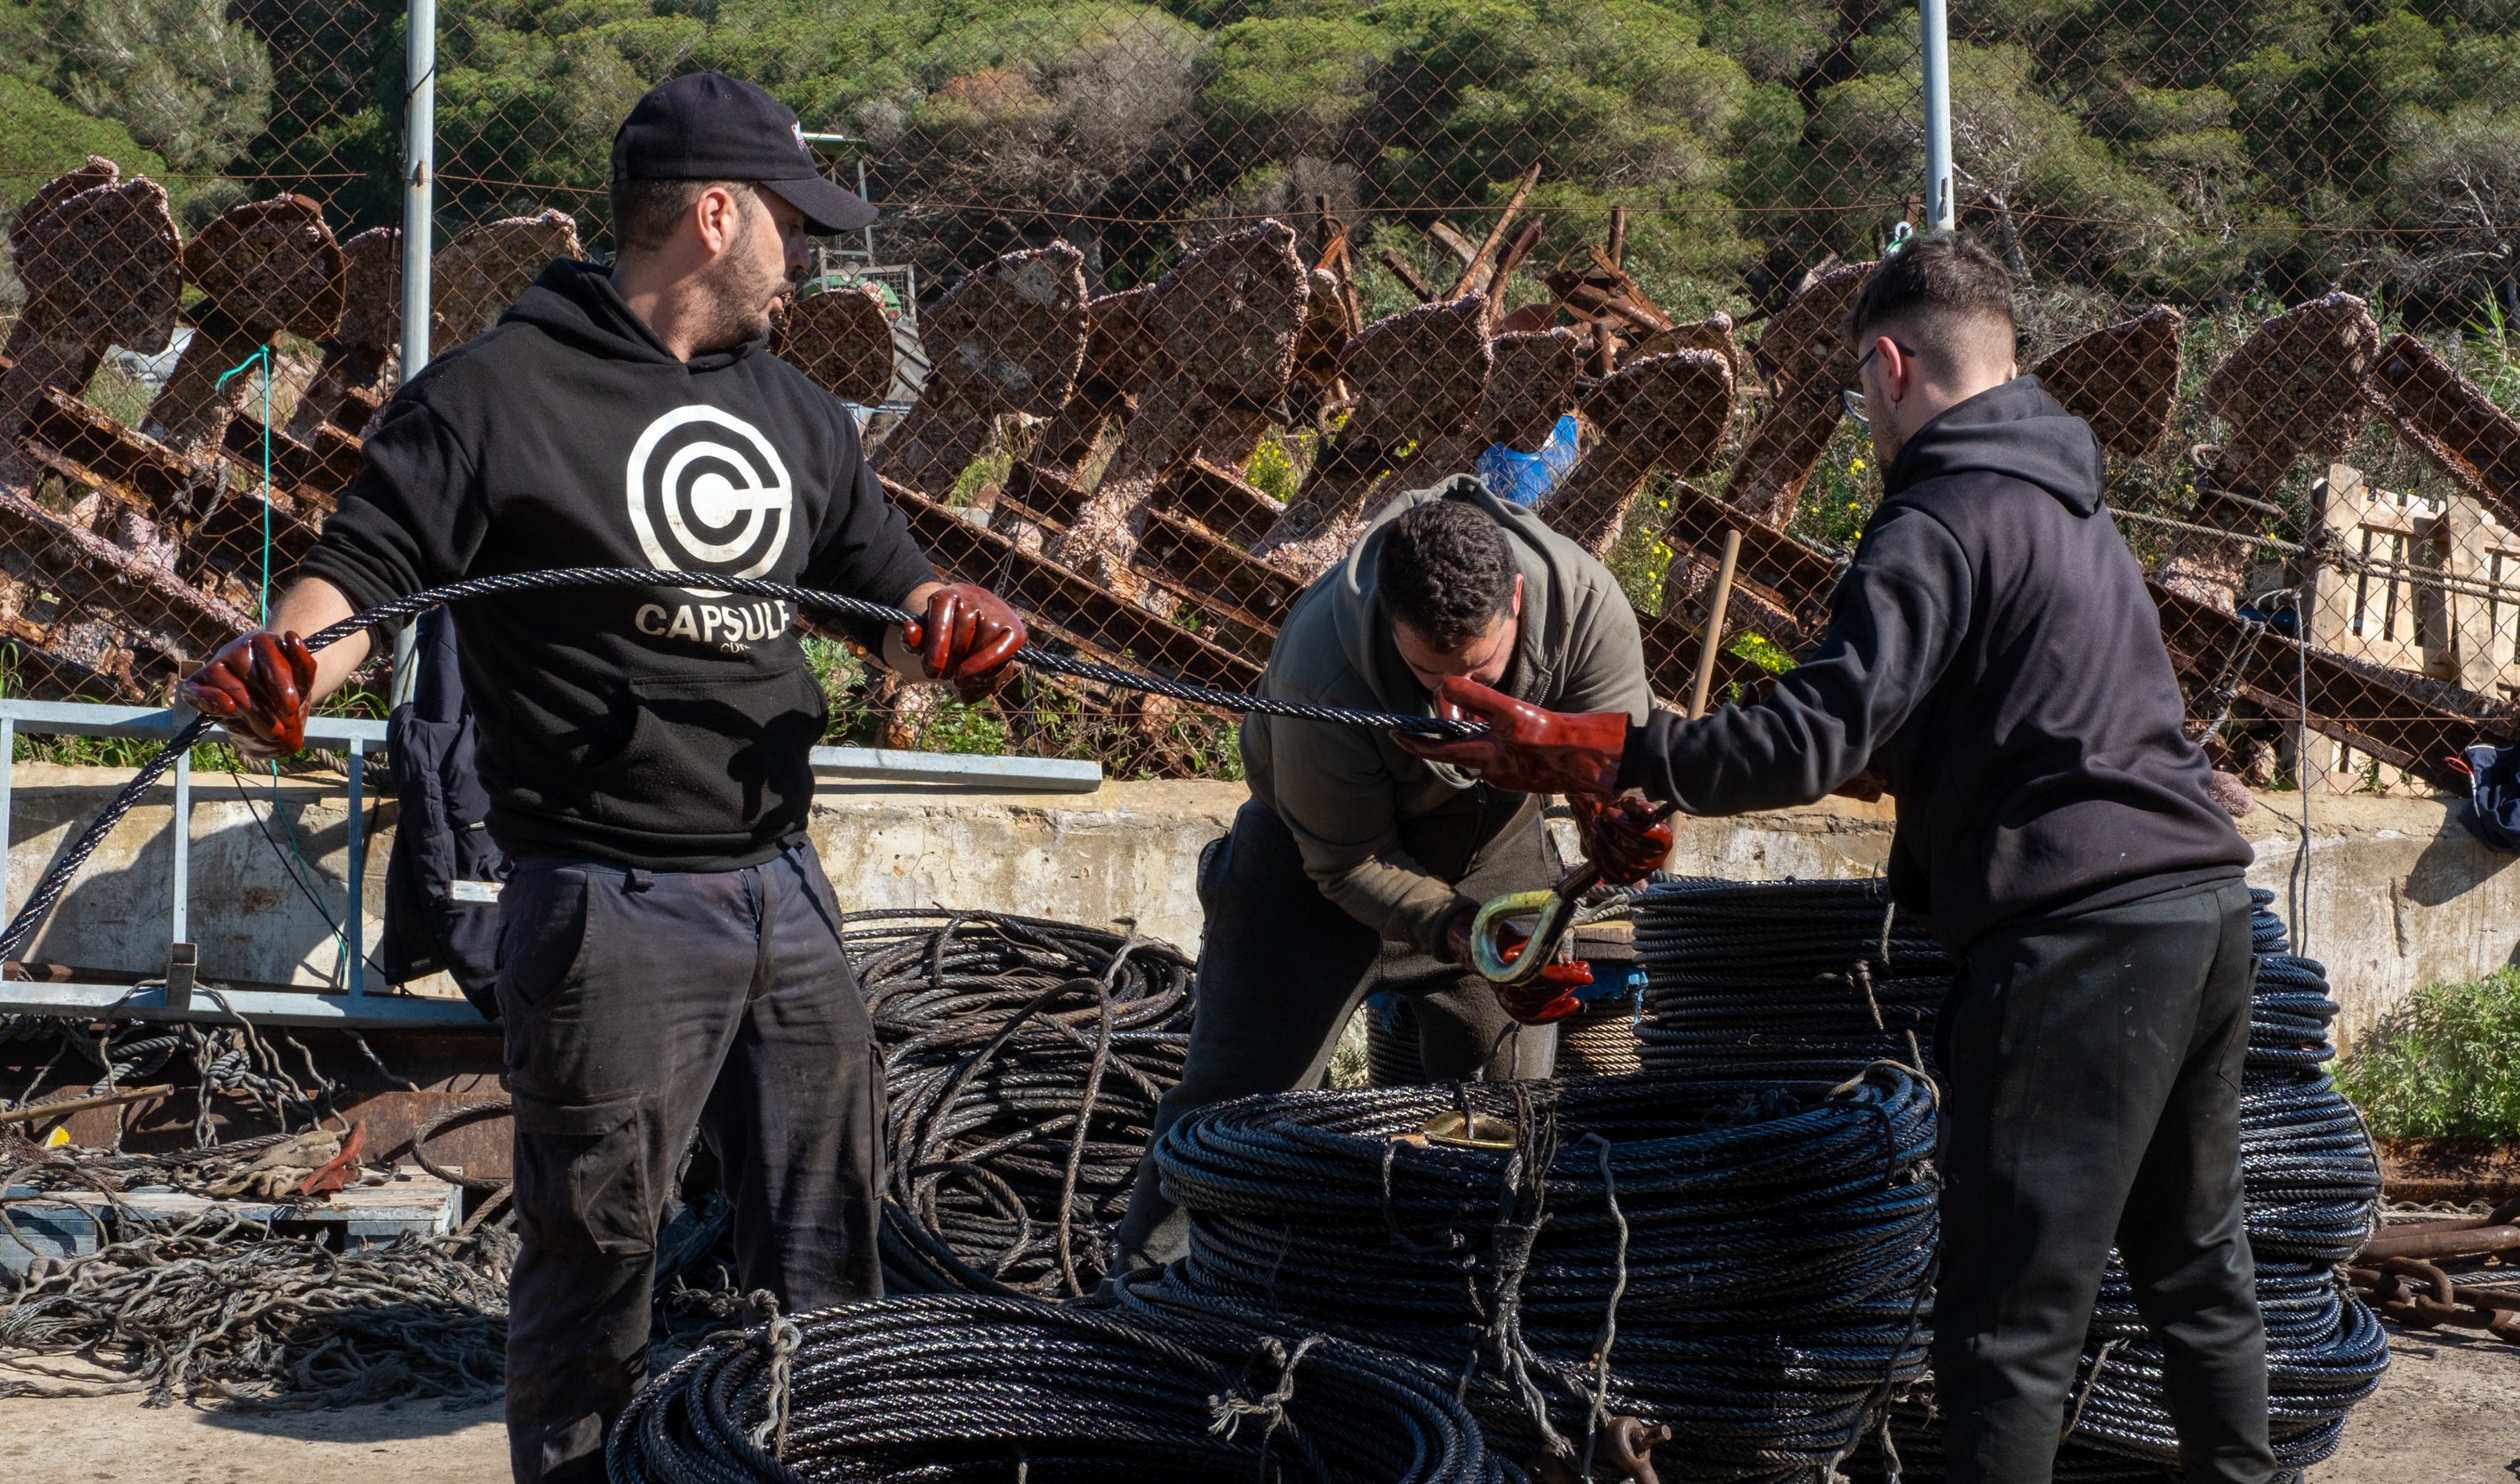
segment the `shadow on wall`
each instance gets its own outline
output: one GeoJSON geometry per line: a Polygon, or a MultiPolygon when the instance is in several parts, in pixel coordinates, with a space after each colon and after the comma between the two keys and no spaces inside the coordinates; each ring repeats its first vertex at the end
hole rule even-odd
{"type": "MultiPolygon", "coordinates": [[[[346,987],[346,956],[338,929],[346,888],[347,820],[340,801],[303,789],[248,788],[243,797],[225,781],[207,787],[196,779],[186,929],[198,947],[202,979],[346,987]]],[[[163,972],[173,932],[171,802],[142,806],[98,849],[22,955],[30,960],[156,977],[163,972]]],[[[363,945],[373,961],[382,907],[384,855],[375,832],[391,826],[394,809],[371,807],[362,839],[367,906],[363,945]]],[[[21,901],[74,839],[85,820],[72,820],[39,869],[22,855],[11,875],[12,902],[21,901]]],[[[384,987],[372,962],[368,987],[384,987]]]]}

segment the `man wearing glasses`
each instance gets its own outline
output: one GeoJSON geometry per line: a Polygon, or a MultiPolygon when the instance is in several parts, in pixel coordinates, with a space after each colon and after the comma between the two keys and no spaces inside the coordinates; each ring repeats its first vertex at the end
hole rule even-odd
{"type": "Polygon", "coordinates": [[[2272,1477],[2263,1328],[2242,1222],[2237,1099],[2253,974],[2245,844],[2208,791],[2209,766],[2182,730],[2183,705],[2140,571],[2102,504],[2103,460],[2091,428],[2016,369],[2009,287],[2002,265],[1967,239],[1936,234],[1881,262],[1846,316],[1863,390],[1847,406],[1868,421],[1886,493],[1841,584],[1821,649],[1755,701],[1697,720],[1549,713],[1458,679],[1444,683],[1438,709],[1489,722],[1490,735],[1464,742],[1401,744],[1507,788],[1609,797],[1634,789],[1700,815],[1724,815],[1809,802],[1876,770],[1898,801],[1889,880],[1900,906],[1927,917],[1960,965],[1936,1031],[1944,1124],[1943,1253],[1934,1314],[1936,1389],[1954,1484],[2047,1484],[2107,1251],[2117,1247],[2167,1357],[2168,1389],[2187,1479],[2263,1484],[2272,1477]]]}

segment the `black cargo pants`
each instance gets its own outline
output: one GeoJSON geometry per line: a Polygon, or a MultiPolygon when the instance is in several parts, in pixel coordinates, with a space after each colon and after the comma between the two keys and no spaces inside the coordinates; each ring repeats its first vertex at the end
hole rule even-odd
{"type": "Polygon", "coordinates": [[[679,1160],[696,1127],[719,1161],[730,1202],[742,1286],[768,1288],[789,1313],[878,1295],[877,1157],[883,1113],[870,1019],[840,946],[838,909],[815,855],[802,845],[755,868],[716,873],[656,873],[549,858],[520,860],[501,897],[499,996],[505,1029],[507,1080],[515,1101],[515,1192],[521,1247],[511,1278],[506,1404],[514,1476],[521,1484],[602,1481],[604,1439],[612,1421],[646,1379],[657,1222],[679,1160]]]}
{"type": "Polygon", "coordinates": [[[1952,1484],[2048,1484],[2109,1246],[2121,1250],[2143,1317],[2167,1350],[2167,1389],[2187,1480],[2262,1484],[2272,1476],[2264,1334],[2243,1221],[2237,1103],[2254,976],[2248,892],[2237,880],[2180,890],[2112,909],[2006,922],[1968,946],[1936,1032],[1943,1076],[1943,1238],[1932,1354],[1952,1484]]]}
{"type": "MultiPolygon", "coordinates": [[[[1361,1001],[1379,989],[1411,996],[1418,1016],[1422,1063],[1430,1081],[1547,1077],[1554,1066],[1555,1027],[1513,1027],[1482,976],[1381,936],[1328,900],[1306,875],[1295,839],[1276,813],[1255,801],[1243,804],[1229,834],[1204,857],[1197,885],[1204,916],[1192,1036],[1183,1078],[1161,1101],[1152,1123],[1155,1138],[1195,1108],[1240,1097],[1321,1085],[1339,1035],[1361,1001]]],[[[1474,898],[1552,886],[1562,873],[1536,796],[1497,793],[1482,786],[1464,792],[1457,808],[1403,825],[1404,846],[1422,867],[1474,898]]],[[[1118,1238],[1120,1268],[1159,1266],[1187,1254],[1187,1220],[1159,1190],[1150,1147],[1139,1174],[1118,1238]]]]}

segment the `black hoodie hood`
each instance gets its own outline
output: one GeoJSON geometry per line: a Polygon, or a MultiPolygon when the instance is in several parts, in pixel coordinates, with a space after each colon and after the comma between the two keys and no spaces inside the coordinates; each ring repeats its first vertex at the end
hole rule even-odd
{"type": "Polygon", "coordinates": [[[2018,377],[1951,407],[1909,437],[1885,474],[1885,491],[1892,496],[1923,480],[1965,472],[1996,473],[2038,485],[2078,516],[2089,516],[2099,508],[2105,475],[2104,456],[2089,425],[2048,395],[2035,377],[2018,377]]]}
{"type": "Polygon", "coordinates": [[[607,266],[580,260],[555,259],[498,322],[530,324],[562,345],[602,359],[681,365],[696,373],[722,370],[767,347],[768,334],[729,348],[702,352],[686,362],[675,356],[621,297],[607,266]]]}

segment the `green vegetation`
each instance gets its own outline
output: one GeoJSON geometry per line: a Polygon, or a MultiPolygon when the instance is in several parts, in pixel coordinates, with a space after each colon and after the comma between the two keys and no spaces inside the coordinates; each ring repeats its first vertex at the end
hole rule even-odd
{"type": "Polygon", "coordinates": [[[2381,1137],[2474,1137],[2507,1141],[2520,1140],[2520,968],[2505,967],[2481,980],[2430,985],[2418,991],[2407,1007],[2384,1019],[2336,1066],[2335,1078],[2381,1137]]]}
{"type": "MultiPolygon", "coordinates": [[[[1409,301],[1378,256],[1387,247],[1447,281],[1458,267],[1423,235],[1442,220],[1475,238],[1528,165],[1544,169],[1531,208],[1550,221],[1543,263],[1604,232],[1612,203],[1630,207],[1627,262],[1660,303],[1684,313],[1770,298],[1824,253],[1869,256],[1915,192],[1920,143],[1913,11],[1864,0],[445,0],[440,11],[440,181],[447,226],[561,203],[600,246],[608,141],[632,100],[664,75],[711,66],[758,80],[796,107],[807,128],[861,140],[878,196],[893,202],[878,250],[918,262],[931,287],[1007,247],[1071,240],[1101,286],[1119,289],[1159,274],[1212,221],[1330,202],[1356,226],[1361,293],[1377,313],[1409,301]]],[[[2520,204],[2520,28],[2513,0],[1995,0],[1955,17],[1956,147],[1962,207],[2038,289],[2234,308],[2256,292],[2286,301],[2332,282],[2389,297],[2425,325],[2462,325],[2490,300],[2520,315],[2520,253],[2503,237],[2520,204]]],[[[0,0],[0,202],[93,148],[172,179],[196,218],[256,182],[314,192],[346,228],[391,221],[400,125],[401,5],[382,0],[0,0]]]]}

